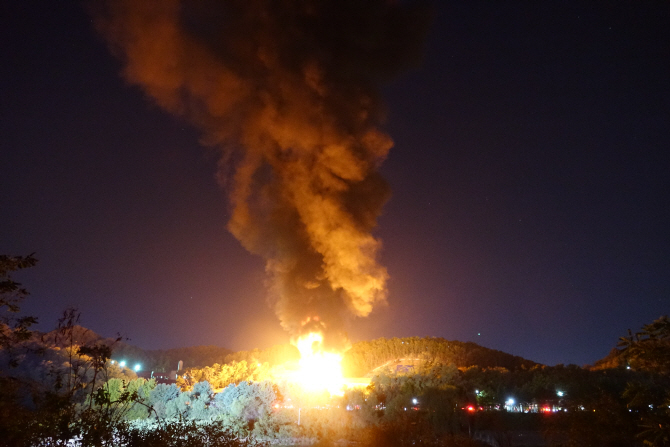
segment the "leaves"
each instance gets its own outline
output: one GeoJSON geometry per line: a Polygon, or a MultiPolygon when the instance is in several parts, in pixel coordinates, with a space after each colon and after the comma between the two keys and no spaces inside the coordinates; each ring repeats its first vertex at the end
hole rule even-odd
{"type": "Polygon", "coordinates": [[[199,382],[207,381],[213,388],[218,390],[223,389],[232,384],[238,384],[244,381],[261,381],[270,379],[270,366],[266,363],[248,362],[243,360],[238,362],[234,361],[228,364],[215,364],[212,366],[201,368],[188,368],[183,375],[178,378],[177,385],[184,390],[190,389],[199,382]]]}
{"type": "Polygon", "coordinates": [[[666,316],[662,316],[651,323],[643,326],[642,330],[633,335],[629,329],[627,337],[621,337],[618,346],[620,349],[620,354],[627,362],[630,367],[637,370],[654,372],[665,375],[670,375],[670,319],[666,316]]]}
{"type": "Polygon", "coordinates": [[[359,377],[369,373],[374,369],[401,360],[418,360],[428,362],[447,364],[451,363],[459,367],[467,367],[473,365],[477,365],[481,367],[502,367],[513,370],[533,367],[536,363],[502,352],[482,347],[474,343],[454,341],[433,337],[409,337],[403,338],[380,339],[355,343],[344,355],[342,364],[346,376],[359,377]]]}
{"type": "Polygon", "coordinates": [[[0,308],[6,306],[9,312],[16,313],[20,310],[18,303],[24,298],[29,295],[28,291],[10,277],[10,273],[36,265],[37,261],[33,254],[26,256],[14,256],[0,255],[0,308]]]}
{"type": "MultiPolygon", "coordinates": [[[[29,295],[28,291],[11,278],[10,273],[36,265],[37,261],[33,254],[26,256],[14,256],[0,255],[0,349],[6,349],[11,350],[18,344],[29,339],[31,335],[30,327],[38,321],[35,317],[28,316],[17,318],[13,315],[9,315],[6,313],[15,314],[20,311],[20,302],[29,295]]],[[[10,366],[16,366],[16,359],[10,359],[10,366]]]]}

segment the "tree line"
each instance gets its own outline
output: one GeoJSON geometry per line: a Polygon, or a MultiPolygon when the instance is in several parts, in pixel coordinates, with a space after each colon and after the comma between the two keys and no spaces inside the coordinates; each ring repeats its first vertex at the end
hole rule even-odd
{"type": "Polygon", "coordinates": [[[408,337],[387,339],[382,338],[354,343],[351,348],[343,356],[343,368],[345,375],[352,377],[364,376],[374,369],[388,362],[396,359],[415,358],[436,363],[453,364],[460,368],[475,365],[486,368],[501,367],[511,370],[534,367],[537,363],[504,352],[483,347],[471,342],[451,341],[435,337],[408,337]]]}

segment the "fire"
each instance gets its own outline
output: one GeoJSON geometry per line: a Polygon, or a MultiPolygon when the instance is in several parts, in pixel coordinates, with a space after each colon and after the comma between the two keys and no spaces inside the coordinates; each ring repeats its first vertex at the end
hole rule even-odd
{"type": "Polygon", "coordinates": [[[323,335],[317,332],[311,332],[298,338],[295,344],[301,355],[298,368],[292,375],[293,381],[301,385],[302,388],[310,392],[316,392],[327,391],[332,395],[342,395],[342,389],[345,382],[342,373],[341,363],[343,355],[332,352],[327,352],[322,349],[323,335]]]}

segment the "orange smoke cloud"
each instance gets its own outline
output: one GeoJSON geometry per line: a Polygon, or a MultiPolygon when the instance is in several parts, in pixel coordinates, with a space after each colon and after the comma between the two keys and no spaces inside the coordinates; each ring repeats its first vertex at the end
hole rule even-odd
{"type": "Polygon", "coordinates": [[[222,149],[221,180],[228,192],[233,213],[227,228],[250,252],[264,256],[271,281],[273,304],[283,327],[295,335],[309,329],[300,324],[314,314],[322,318],[309,320],[327,334],[338,334],[347,315],[366,316],[386,295],[387,270],[377,262],[381,243],[370,233],[390,193],[387,184],[376,171],[393,144],[390,138],[378,128],[384,116],[375,85],[416,60],[427,21],[426,9],[389,0],[290,0],[279,2],[267,0],[191,1],[112,0],[93,4],[97,28],[106,37],[113,52],[124,61],[124,76],[129,82],[140,86],[152,100],[168,111],[188,119],[202,130],[204,143],[222,149]]]}

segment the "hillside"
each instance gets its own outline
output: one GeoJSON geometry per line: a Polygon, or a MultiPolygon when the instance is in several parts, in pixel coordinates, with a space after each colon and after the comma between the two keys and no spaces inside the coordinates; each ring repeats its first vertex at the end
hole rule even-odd
{"type": "Polygon", "coordinates": [[[199,346],[161,350],[146,350],[128,343],[128,339],[120,337],[112,338],[106,338],[89,329],[77,325],[73,327],[71,335],[63,336],[58,330],[35,334],[39,339],[51,346],[65,347],[71,344],[78,345],[84,345],[105,344],[112,347],[112,359],[119,361],[124,359],[129,367],[139,363],[142,370],[153,370],[159,372],[168,372],[177,369],[178,362],[182,359],[184,367],[202,367],[214,364],[227,362],[226,357],[234,353],[230,349],[214,346],[199,346]]]}
{"type": "Polygon", "coordinates": [[[62,348],[71,345],[77,345],[81,346],[86,345],[104,344],[112,347],[112,359],[119,360],[126,360],[129,366],[139,363],[143,369],[148,368],[153,366],[153,360],[147,351],[128,343],[127,340],[120,336],[106,338],[85,327],[75,325],[72,330],[66,334],[60,333],[58,329],[45,333],[41,333],[35,334],[39,339],[48,345],[62,348]]]}
{"type": "Polygon", "coordinates": [[[588,365],[584,367],[594,371],[600,370],[621,368],[626,366],[627,361],[623,357],[620,350],[616,348],[612,348],[608,355],[601,359],[596,361],[593,365],[588,365]]]}
{"type": "MultiPolygon", "coordinates": [[[[415,337],[386,339],[382,338],[354,343],[350,349],[343,355],[343,372],[346,377],[360,377],[368,375],[376,368],[389,362],[404,359],[416,359],[448,364],[454,364],[458,367],[479,366],[483,368],[501,367],[512,371],[532,367],[538,363],[523,358],[481,346],[471,342],[450,341],[440,338],[429,337],[423,338],[415,337]]],[[[226,356],[225,361],[216,363],[225,363],[245,361],[249,363],[268,363],[270,367],[278,365],[288,361],[296,360],[300,357],[298,350],[290,344],[282,344],[263,350],[239,351],[226,356]]]]}
{"type": "Polygon", "coordinates": [[[234,352],[228,355],[223,363],[227,363],[245,361],[248,363],[253,362],[268,363],[270,367],[282,364],[288,361],[298,360],[300,357],[300,353],[296,347],[288,343],[284,344],[276,345],[263,350],[255,349],[248,351],[242,351],[234,352]]]}
{"type": "MultiPolygon", "coordinates": [[[[361,377],[369,374],[376,368],[389,362],[404,359],[417,359],[449,364],[454,364],[458,367],[478,366],[484,368],[502,367],[512,371],[534,367],[537,363],[508,353],[483,347],[471,342],[452,341],[433,337],[386,338],[356,342],[343,356],[343,366],[344,374],[349,377],[361,377]]],[[[184,368],[200,368],[213,365],[244,361],[248,363],[268,363],[270,367],[300,358],[296,348],[289,344],[276,345],[263,350],[235,351],[216,346],[200,346],[176,348],[161,350],[146,350],[130,344],[123,339],[105,338],[86,328],[75,326],[73,333],[73,344],[89,344],[104,343],[113,347],[112,359],[126,361],[128,365],[141,364],[143,370],[152,370],[166,372],[177,369],[178,362],[182,359],[184,368]]],[[[46,343],[64,346],[69,343],[55,331],[39,335],[46,343]]]]}
{"type": "Polygon", "coordinates": [[[376,368],[389,362],[402,359],[418,359],[448,364],[454,364],[458,367],[478,366],[482,368],[502,367],[512,371],[533,367],[538,363],[500,351],[483,347],[471,342],[450,341],[441,338],[429,337],[424,338],[416,337],[408,338],[395,338],[387,339],[383,338],[355,343],[345,354],[343,360],[343,368],[345,376],[356,377],[367,375],[376,368]]]}
{"type": "MultiPolygon", "coordinates": [[[[100,343],[104,343],[110,345],[114,344],[119,337],[115,338],[106,338],[87,328],[75,324],[70,330],[61,330],[57,329],[44,333],[35,332],[35,336],[39,338],[46,343],[52,346],[56,346],[62,348],[71,345],[91,345],[100,343]]],[[[118,343],[124,343],[120,339],[118,343]]]]}
{"type": "Polygon", "coordinates": [[[163,350],[153,350],[145,351],[150,360],[154,370],[164,372],[168,372],[176,369],[179,361],[183,361],[184,368],[189,368],[193,367],[197,368],[212,365],[216,363],[228,363],[227,358],[234,352],[226,348],[212,345],[203,345],[201,346],[175,348],[163,350]]]}

